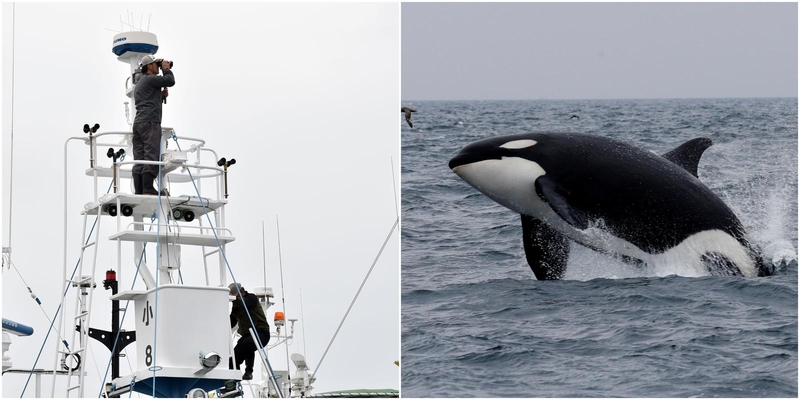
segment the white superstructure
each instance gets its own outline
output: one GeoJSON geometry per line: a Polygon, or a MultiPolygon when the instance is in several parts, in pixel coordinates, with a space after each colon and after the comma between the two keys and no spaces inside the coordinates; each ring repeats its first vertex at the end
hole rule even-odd
{"type": "MultiPolygon", "coordinates": [[[[52,360],[52,369],[40,368],[50,363],[45,360],[33,370],[11,370],[11,360],[4,357],[10,341],[6,332],[14,322],[3,320],[4,372],[25,373],[36,377],[35,395],[42,396],[41,375],[53,375],[52,384],[44,394],[56,397],[94,397],[99,390],[107,397],[129,396],[132,391],[155,397],[236,397],[244,394],[241,380],[243,371],[227,369],[238,335],[228,326],[231,297],[227,288],[233,277],[226,255],[227,245],[236,240],[232,231],[226,227],[225,210],[227,203],[227,168],[236,161],[221,159],[202,139],[178,136],[174,128],[162,127],[161,161],[134,161],[130,143],[131,131],[100,131],[98,124],[84,127],[84,135],[65,140],[64,185],[65,191],[64,248],[75,247],[76,227],[68,227],[66,214],[76,212],[74,204],[67,204],[68,178],[91,178],[94,188],[80,211],[83,218],[79,261],[72,268],[65,249],[62,276],[63,297],[55,328],[59,332],[58,349],[52,360]],[[87,387],[87,347],[93,339],[107,347],[116,364],[105,378],[103,389],[87,387]],[[171,192],[160,196],[130,194],[131,169],[135,163],[159,165],[164,181],[159,186],[171,192]],[[112,301],[112,329],[106,332],[94,325],[92,303],[112,301]],[[126,347],[137,357],[132,372],[119,377],[120,350],[126,347]],[[83,161],[68,160],[68,146],[80,143],[86,144],[89,169],[83,161]],[[116,257],[112,264],[98,261],[98,248],[114,248],[116,257]],[[124,331],[121,318],[135,318],[135,331],[124,331]],[[183,277],[193,275],[193,284],[183,284],[183,277]],[[113,293],[96,292],[100,284],[113,293]],[[102,296],[93,302],[94,294],[102,296]]],[[[312,383],[306,380],[302,389],[292,393],[289,371],[271,372],[266,350],[290,341],[293,337],[295,318],[280,332],[285,323],[281,312],[281,324],[272,324],[271,340],[255,359],[263,365],[261,380],[246,382],[255,396],[285,397],[310,393],[312,383]]],[[[112,49],[118,60],[130,66],[125,88],[127,117],[129,128],[135,116],[135,108],[131,107],[141,58],[158,50],[157,36],[149,32],[133,31],[114,35],[112,49]]],[[[261,287],[254,290],[265,312],[272,304],[272,288],[261,287]]]]}

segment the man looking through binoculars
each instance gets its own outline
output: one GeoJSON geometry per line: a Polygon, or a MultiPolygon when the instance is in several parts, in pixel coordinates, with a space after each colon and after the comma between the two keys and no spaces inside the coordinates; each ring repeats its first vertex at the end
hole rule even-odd
{"type": "MultiPolygon", "coordinates": [[[[162,113],[162,99],[165,104],[168,93],[167,87],[172,87],[176,83],[171,68],[172,62],[155,58],[151,55],[145,55],[140,62],[142,75],[135,87],[134,97],[136,113],[133,126],[132,146],[135,160],[160,161],[159,156],[162,137],[161,127],[162,113]],[[159,66],[163,72],[163,76],[159,76],[159,66]]],[[[135,194],[158,195],[158,191],[154,188],[153,183],[158,174],[158,165],[151,165],[135,164],[132,170],[135,194]]]]}

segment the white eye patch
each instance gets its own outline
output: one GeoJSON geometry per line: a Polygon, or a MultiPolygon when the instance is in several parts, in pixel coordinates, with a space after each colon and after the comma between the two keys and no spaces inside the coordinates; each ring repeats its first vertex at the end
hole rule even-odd
{"type": "Polygon", "coordinates": [[[533,146],[538,143],[534,140],[528,139],[524,139],[522,140],[517,140],[508,142],[500,146],[501,148],[512,149],[521,149],[533,146]]]}

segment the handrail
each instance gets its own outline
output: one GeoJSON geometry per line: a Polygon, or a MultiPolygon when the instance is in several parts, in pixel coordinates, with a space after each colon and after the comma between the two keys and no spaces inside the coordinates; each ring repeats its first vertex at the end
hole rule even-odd
{"type": "MultiPolygon", "coordinates": [[[[208,174],[201,174],[195,175],[195,178],[202,179],[206,178],[210,178],[222,176],[222,173],[218,171],[214,171],[214,173],[208,174]]],[[[95,167],[89,169],[108,169],[113,168],[113,165],[105,166],[95,165],[95,167]]],[[[199,168],[195,165],[191,165],[179,164],[181,169],[186,168],[199,168]]],[[[118,168],[118,171],[132,172],[132,168],[118,168]]],[[[134,161],[133,164],[142,163],[144,165],[145,161],[134,161]]],[[[169,173],[165,176],[169,179],[169,173]]],[[[126,166],[131,164],[129,163],[125,163],[126,166]]]]}
{"type": "MultiPolygon", "coordinates": [[[[131,131],[112,131],[108,132],[105,132],[92,135],[95,139],[102,136],[117,135],[131,135],[134,133],[131,131]]],[[[185,140],[199,143],[202,147],[205,145],[206,141],[198,138],[181,137],[182,140],[185,140]]]]}
{"type": "MultiPolygon", "coordinates": [[[[124,172],[127,174],[132,171],[132,167],[137,164],[146,165],[158,165],[160,174],[166,172],[161,170],[168,167],[172,175],[168,173],[164,174],[160,179],[168,179],[171,177],[183,182],[187,172],[198,193],[197,199],[205,210],[206,217],[211,226],[187,226],[179,224],[173,224],[168,221],[162,221],[163,215],[155,222],[132,222],[126,225],[126,230],[147,226],[151,228],[158,226],[161,230],[165,230],[160,226],[171,227],[172,232],[162,235],[155,231],[157,238],[147,237],[142,237],[135,239],[146,242],[152,239],[158,240],[160,245],[163,237],[176,236],[183,234],[187,237],[193,236],[197,233],[203,235],[210,229],[217,241],[218,252],[221,254],[221,264],[224,262],[233,277],[229,263],[225,255],[224,244],[226,239],[221,235],[233,236],[231,229],[223,227],[214,227],[215,224],[211,221],[212,210],[208,204],[209,199],[214,207],[220,207],[221,210],[215,208],[213,214],[217,216],[217,225],[221,222],[224,224],[224,213],[221,220],[218,211],[224,211],[224,205],[228,202],[224,201],[222,205],[215,205],[212,203],[217,203],[222,200],[220,191],[221,185],[221,179],[225,172],[223,168],[216,165],[217,153],[214,149],[205,148],[206,141],[196,138],[180,137],[185,141],[189,141],[190,145],[182,152],[184,160],[165,160],[159,157],[159,161],[141,160],[134,160],[130,151],[133,147],[129,139],[133,132],[127,131],[111,131],[92,135],[92,141],[87,137],[74,137],[67,139],[64,145],[64,200],[64,246],[63,250],[64,254],[64,262],[62,274],[64,278],[62,281],[68,287],[66,277],[68,272],[66,269],[68,218],[67,183],[68,175],[67,171],[68,167],[67,157],[68,143],[74,140],[83,140],[84,144],[89,145],[92,154],[98,153],[99,148],[108,147],[121,148],[128,152],[129,160],[117,159],[115,163],[110,163],[106,165],[99,165],[100,160],[96,160],[95,165],[86,171],[86,175],[94,175],[95,186],[99,185],[98,178],[106,178],[111,171],[116,171],[116,184],[121,178],[120,172],[124,172]],[[217,182],[213,185],[217,190],[217,198],[212,198],[202,197],[199,192],[199,187],[200,181],[205,178],[216,178],[217,182]],[[215,157],[213,165],[201,165],[205,151],[210,152],[215,157]],[[101,139],[109,139],[109,143],[98,141],[101,139]],[[189,155],[189,153],[194,153],[194,155],[189,155]]],[[[170,133],[175,137],[174,131],[170,128],[164,130],[163,138],[167,138],[170,133]]],[[[170,196],[170,203],[177,197],[179,202],[183,201],[187,196],[170,196]]],[[[59,325],[63,325],[65,320],[64,313],[59,313],[59,325]]],[[[165,150],[163,143],[161,145],[162,155],[175,150],[173,149],[165,150]]],[[[159,196],[159,207],[168,207],[166,203],[162,203],[163,199],[159,196]]],[[[63,296],[59,307],[66,306],[66,296],[63,296]]],[[[152,200],[143,200],[146,207],[152,206],[152,200]]],[[[120,207],[120,193],[116,193],[117,197],[116,201],[117,207],[120,207]]],[[[120,214],[116,216],[118,222],[117,231],[121,233],[119,221],[121,219],[120,214]]],[[[94,248],[95,253],[94,262],[97,262],[97,253],[99,245],[94,248]]],[[[95,188],[95,199],[102,199],[97,192],[97,188],[95,188]]],[[[97,211],[97,218],[104,212],[98,208],[97,211]]],[[[272,369],[268,359],[266,359],[268,369],[272,369]]],[[[270,346],[262,347],[262,351],[266,351],[270,346]]],[[[55,392],[55,382],[52,388],[48,388],[55,392]]],[[[82,368],[79,372],[85,375],[85,371],[82,368]]],[[[89,216],[84,216],[84,225],[86,225],[86,218],[89,216]]],[[[275,382],[280,394],[281,388],[277,386],[277,382],[275,382]]],[[[220,265],[221,272],[225,265],[220,265]]],[[[144,258],[140,256],[140,264],[144,258]]],[[[193,204],[194,202],[194,196],[191,196],[193,204]]],[[[92,276],[94,276],[94,267],[92,270],[92,276]]],[[[133,284],[136,282],[136,277],[134,277],[133,284]]],[[[107,203],[109,199],[106,199],[103,203],[107,203]]],[[[56,364],[58,359],[58,354],[56,357],[56,364]]],[[[195,207],[195,205],[187,206],[188,207],[195,207]]],[[[139,272],[139,268],[137,268],[137,275],[139,272]]],[[[272,378],[275,379],[273,371],[272,378]]],[[[130,239],[136,236],[129,236],[130,239]]],[[[84,392],[81,387],[81,394],[84,392]]],[[[177,150],[181,150],[179,145],[177,150]]],[[[140,200],[130,200],[138,202],[140,200]]],[[[171,210],[165,210],[169,213],[171,210]]],[[[284,341],[289,340],[286,337],[284,341]]],[[[106,196],[110,195],[106,192],[106,196]]],[[[231,240],[230,236],[227,240],[231,240]]]]}
{"type": "MultiPolygon", "coordinates": [[[[130,222],[126,227],[126,229],[133,227],[131,226],[141,225],[142,227],[153,226],[159,225],[157,223],[135,222],[130,222]]],[[[199,230],[204,229],[208,229],[207,227],[193,226],[184,226],[178,225],[176,230],[180,233],[182,228],[195,229],[199,230]]],[[[216,227],[217,230],[227,231],[228,233],[232,235],[232,231],[228,228],[224,228],[216,227]]]]}
{"type": "MultiPolygon", "coordinates": [[[[118,162],[117,165],[119,167],[123,165],[141,164],[148,165],[157,165],[166,166],[168,162],[166,161],[155,161],[139,160],[130,161],[118,162]]],[[[217,166],[188,165],[184,164],[178,164],[179,166],[188,168],[207,169],[219,172],[220,176],[224,172],[223,169],[217,166]]],[[[211,175],[213,176],[217,176],[219,175],[211,175]]]]}

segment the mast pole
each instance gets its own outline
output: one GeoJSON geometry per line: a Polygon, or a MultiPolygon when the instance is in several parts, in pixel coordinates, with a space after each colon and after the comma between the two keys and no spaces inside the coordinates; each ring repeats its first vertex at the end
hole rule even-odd
{"type": "MultiPolygon", "coordinates": [[[[279,258],[280,271],[281,279],[281,288],[282,306],[284,317],[284,319],[286,315],[285,298],[285,293],[283,279],[282,259],[281,250],[280,238],[279,223],[278,217],[276,214],[276,224],[278,240],[279,258]]],[[[286,354],[287,370],[288,372],[290,369],[290,365],[288,349],[288,335],[285,330],[284,335],[287,339],[285,342],[284,340],[286,354]]],[[[291,375],[287,372],[289,380],[291,380],[291,375]]]]}

